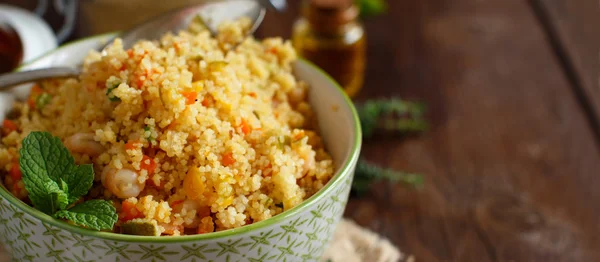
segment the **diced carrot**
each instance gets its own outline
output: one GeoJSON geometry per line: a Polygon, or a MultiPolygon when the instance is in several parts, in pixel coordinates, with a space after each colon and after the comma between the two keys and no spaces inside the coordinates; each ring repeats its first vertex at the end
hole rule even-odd
{"type": "Polygon", "coordinates": [[[203,100],[202,102],[201,102],[204,107],[208,107],[212,106],[213,101],[212,97],[211,97],[208,95],[206,95],[203,100]]]}
{"type": "Polygon", "coordinates": [[[170,205],[171,208],[175,208],[174,207],[179,205],[183,203],[185,201],[183,200],[175,200],[177,201],[173,201],[170,205]]]}
{"type": "Polygon", "coordinates": [[[302,131],[298,133],[294,136],[294,140],[299,140],[305,136],[305,135],[304,131],[302,131]]]}
{"type": "Polygon", "coordinates": [[[268,48],[267,53],[276,54],[277,54],[277,49],[274,47],[273,47],[269,49],[268,48]]]}
{"type": "Polygon", "coordinates": [[[146,155],[148,155],[150,157],[154,157],[156,154],[156,148],[152,147],[151,147],[147,149],[147,151],[146,155]]]}
{"type": "Polygon", "coordinates": [[[147,174],[152,174],[155,172],[157,165],[153,159],[145,155],[144,155],[140,164],[140,168],[147,171],[149,173],[147,174]]]}
{"type": "Polygon", "coordinates": [[[125,145],[125,149],[128,150],[132,150],[136,149],[142,145],[143,144],[138,141],[128,141],[125,145]]]}
{"type": "Polygon", "coordinates": [[[193,91],[185,91],[181,93],[186,99],[186,105],[190,105],[195,103],[196,102],[198,93],[193,91]]]}
{"type": "Polygon", "coordinates": [[[171,122],[167,127],[167,130],[171,130],[175,128],[177,126],[177,122],[175,121],[171,122]]]}
{"type": "Polygon", "coordinates": [[[35,102],[35,98],[31,97],[29,99],[28,97],[27,104],[28,104],[30,108],[35,110],[36,106],[35,102]]]}
{"type": "Polygon", "coordinates": [[[248,134],[252,131],[252,129],[248,123],[245,119],[242,119],[241,124],[241,129],[243,133],[247,135],[248,134]]]}
{"type": "Polygon", "coordinates": [[[208,231],[204,228],[202,227],[198,227],[197,232],[197,234],[204,234],[212,232],[213,231],[208,231]]]}
{"type": "Polygon", "coordinates": [[[123,201],[121,207],[121,212],[119,215],[120,220],[125,221],[127,221],[138,218],[143,218],[144,214],[139,211],[135,205],[135,204],[129,201],[123,201]]]}
{"type": "Polygon", "coordinates": [[[138,78],[136,82],[137,87],[140,89],[141,89],[144,83],[144,80],[140,78],[138,78]]]}
{"type": "Polygon", "coordinates": [[[129,58],[133,58],[134,54],[133,55],[133,51],[134,50],[130,49],[126,51],[128,52],[127,53],[129,58]]]}
{"type": "Polygon", "coordinates": [[[255,92],[250,92],[248,95],[251,97],[256,98],[257,96],[255,92]]]}
{"type": "Polygon", "coordinates": [[[121,67],[120,66],[119,71],[123,71],[126,70],[127,66],[127,64],[123,63],[121,67]]]}
{"type": "Polygon", "coordinates": [[[13,180],[14,181],[16,182],[22,179],[22,174],[21,172],[19,163],[13,163],[9,172],[10,175],[13,180]]]}
{"type": "Polygon", "coordinates": [[[234,158],[232,153],[230,152],[228,152],[224,154],[223,153],[221,163],[225,166],[229,166],[235,163],[237,161],[234,158]]]}
{"type": "Polygon", "coordinates": [[[29,96],[27,100],[27,104],[28,104],[30,108],[35,109],[36,107],[36,103],[35,103],[38,96],[44,92],[42,88],[38,85],[36,84],[32,86],[29,96]]]}
{"type": "Polygon", "coordinates": [[[17,126],[15,122],[11,120],[5,119],[3,122],[3,123],[2,127],[6,134],[8,134],[12,132],[12,131],[16,131],[18,127],[17,126]]]}
{"type": "Polygon", "coordinates": [[[211,210],[210,206],[200,206],[202,207],[198,207],[196,211],[198,216],[204,218],[202,217],[207,217],[211,215],[211,210]]]}
{"type": "Polygon", "coordinates": [[[44,92],[43,91],[43,90],[39,85],[35,84],[34,86],[33,84],[30,94],[34,95],[38,95],[44,92]]]}
{"type": "Polygon", "coordinates": [[[202,234],[214,232],[214,222],[213,222],[211,217],[209,216],[202,218],[199,226],[197,230],[197,234],[202,234]]]}

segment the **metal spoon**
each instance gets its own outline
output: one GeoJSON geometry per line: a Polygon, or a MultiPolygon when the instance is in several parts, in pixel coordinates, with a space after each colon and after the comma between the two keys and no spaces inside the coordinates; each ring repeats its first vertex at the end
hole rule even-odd
{"type": "MultiPolygon", "coordinates": [[[[229,0],[204,3],[178,9],[165,13],[137,26],[132,29],[117,36],[121,38],[125,49],[129,48],[136,42],[141,39],[157,39],[167,32],[176,32],[186,28],[192,19],[199,15],[212,34],[216,34],[218,24],[224,21],[231,20],[235,20],[244,17],[250,18],[252,22],[252,26],[248,33],[251,34],[258,28],[264,17],[266,10],[259,2],[250,0],[229,0]]],[[[81,72],[81,67],[53,67],[5,74],[0,76],[0,92],[9,89],[16,85],[51,78],[61,78],[78,76],[81,72]]],[[[281,11],[285,4],[281,5],[282,0],[259,0],[262,2],[267,1],[271,7],[281,11]]],[[[101,50],[105,50],[112,43],[111,39],[101,50]]]]}
{"type": "Polygon", "coordinates": [[[286,0],[257,0],[264,6],[266,6],[279,12],[283,12],[287,8],[287,4],[286,0]]]}

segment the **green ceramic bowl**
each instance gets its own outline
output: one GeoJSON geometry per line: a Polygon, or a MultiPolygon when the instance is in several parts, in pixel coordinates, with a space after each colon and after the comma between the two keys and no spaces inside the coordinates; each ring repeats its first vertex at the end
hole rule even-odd
{"type": "MultiPolygon", "coordinates": [[[[0,240],[11,253],[13,260],[20,261],[311,261],[318,260],[329,242],[346,205],[361,144],[361,133],[358,116],[351,101],[330,77],[309,62],[300,60],[295,65],[295,73],[297,77],[311,85],[309,98],[318,116],[322,135],[328,150],[333,156],[337,172],[330,182],[319,192],[296,207],[272,218],[240,228],[200,235],[173,237],[156,237],[134,236],[92,231],[73,226],[52,218],[16,199],[0,186],[0,240]]],[[[24,66],[20,70],[62,65],[77,65],[91,49],[98,48],[113,35],[107,34],[84,39],[64,46],[24,66]]],[[[29,86],[22,86],[9,93],[0,93],[0,122],[15,99],[24,99],[29,91],[29,86]]]]}

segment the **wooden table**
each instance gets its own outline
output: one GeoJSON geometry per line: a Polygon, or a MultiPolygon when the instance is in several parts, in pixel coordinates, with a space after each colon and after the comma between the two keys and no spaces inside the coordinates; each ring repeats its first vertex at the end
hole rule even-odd
{"type": "MultiPolygon", "coordinates": [[[[366,20],[369,43],[366,84],[358,99],[395,96],[427,102],[431,131],[417,138],[381,137],[365,141],[363,158],[395,169],[423,173],[426,177],[425,189],[420,192],[385,183],[375,184],[367,196],[350,200],[346,215],[387,237],[406,253],[414,255],[418,261],[600,261],[600,183],[595,177],[600,170],[600,90],[598,84],[600,35],[597,29],[600,24],[598,1],[586,0],[388,0],[390,6],[388,14],[366,20]]],[[[268,14],[258,36],[290,36],[291,25],[298,13],[297,5],[284,14],[268,14]]]]}
{"type": "MultiPolygon", "coordinates": [[[[425,190],[419,192],[385,183],[375,185],[368,196],[351,200],[346,211],[347,216],[386,236],[406,253],[414,255],[418,261],[600,261],[600,181],[595,177],[600,169],[598,114],[600,110],[600,91],[598,84],[600,35],[596,32],[600,23],[600,8],[597,1],[577,0],[513,0],[491,1],[463,0],[389,0],[389,14],[366,20],[369,47],[366,83],[359,99],[395,96],[427,102],[431,131],[417,138],[380,137],[366,141],[362,157],[395,169],[423,173],[426,177],[425,190]]],[[[290,26],[298,10],[294,9],[285,14],[269,14],[260,32],[260,36],[290,35],[290,26]]]]}

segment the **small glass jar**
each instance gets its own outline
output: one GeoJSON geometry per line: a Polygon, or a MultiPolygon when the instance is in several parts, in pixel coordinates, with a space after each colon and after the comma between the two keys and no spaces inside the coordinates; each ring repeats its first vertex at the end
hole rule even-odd
{"type": "Polygon", "coordinates": [[[366,60],[366,35],[362,24],[359,19],[359,10],[352,0],[304,0],[302,10],[302,15],[294,25],[292,35],[293,44],[300,56],[316,64],[333,77],[344,89],[349,96],[353,97],[359,92],[363,85],[366,60]]]}

